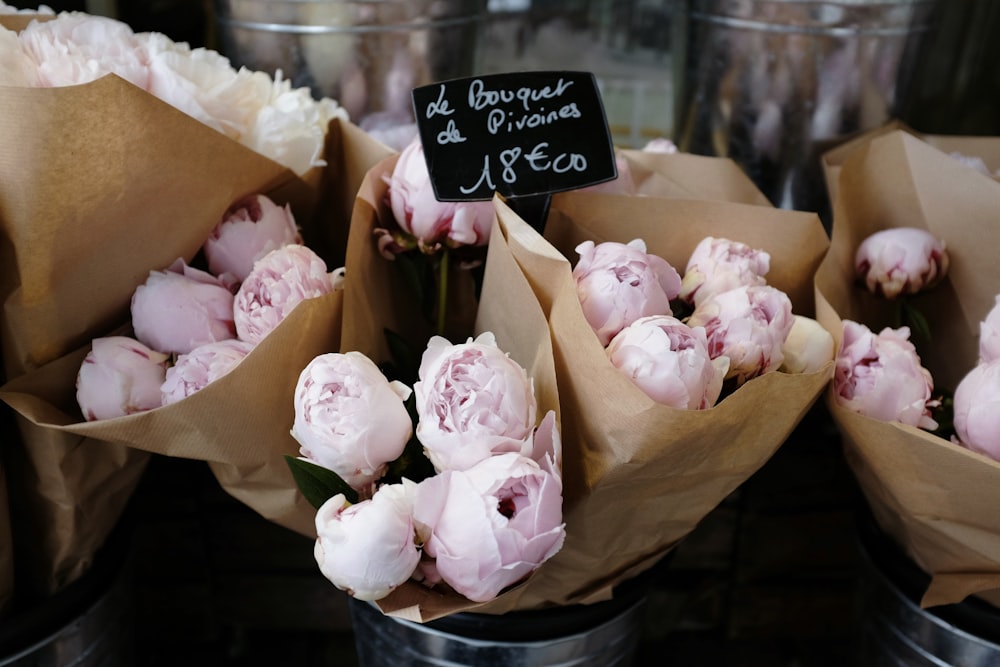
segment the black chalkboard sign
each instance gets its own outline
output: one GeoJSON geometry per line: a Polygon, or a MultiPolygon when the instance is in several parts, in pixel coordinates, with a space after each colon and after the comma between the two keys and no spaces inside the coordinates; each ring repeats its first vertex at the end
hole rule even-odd
{"type": "Polygon", "coordinates": [[[617,178],[614,151],[600,94],[593,73],[556,70],[500,74],[457,79],[416,88],[411,91],[419,132],[436,197],[441,201],[489,200],[496,191],[510,199],[570,190],[607,181],[617,178]]]}

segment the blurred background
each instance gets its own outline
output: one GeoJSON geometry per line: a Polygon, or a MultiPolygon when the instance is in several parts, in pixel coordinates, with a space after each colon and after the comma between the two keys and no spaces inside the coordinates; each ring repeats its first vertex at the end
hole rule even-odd
{"type": "MultiPolygon", "coordinates": [[[[535,69],[592,71],[598,79],[614,143],[638,149],[654,138],[669,137],[685,152],[729,157],[739,163],[774,205],[830,215],[817,160],[823,150],[895,118],[924,133],[980,135],[1000,134],[1000,5],[990,0],[803,1],[643,0],[415,0],[396,2],[319,2],[268,0],[79,0],[45,3],[56,11],[77,10],[119,18],[137,31],[159,31],[178,41],[219,50],[236,64],[283,75],[341,102],[361,127],[382,128],[410,123],[409,90],[416,85],[459,76],[535,69]]],[[[769,463],[719,507],[681,544],[648,596],[637,665],[677,664],[817,667],[853,664],[868,559],[859,541],[863,505],[824,407],[818,405],[769,463]]],[[[203,463],[159,458],[153,460],[125,518],[114,566],[100,574],[123,597],[105,610],[122,630],[106,641],[132,641],[139,665],[357,664],[346,599],[317,573],[310,541],[266,521],[224,493],[203,463]]],[[[39,3],[7,0],[14,7],[33,8],[39,3]]]]}

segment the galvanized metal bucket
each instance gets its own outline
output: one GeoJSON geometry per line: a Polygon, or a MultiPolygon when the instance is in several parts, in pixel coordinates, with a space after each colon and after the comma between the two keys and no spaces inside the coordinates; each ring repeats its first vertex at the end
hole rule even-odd
{"type": "Polygon", "coordinates": [[[363,127],[374,122],[383,125],[413,122],[410,95],[412,87],[473,74],[478,40],[486,14],[486,0],[212,0],[220,50],[234,65],[275,74],[278,70],[297,87],[308,85],[316,96],[328,96],[338,101],[350,114],[353,121],[363,127]]]}
{"type": "Polygon", "coordinates": [[[423,624],[410,622],[385,615],[372,604],[351,599],[349,605],[360,667],[512,667],[551,667],[572,665],[576,667],[630,667],[635,659],[642,633],[648,594],[666,570],[674,554],[671,550],[654,566],[615,587],[613,597],[607,601],[501,614],[458,613],[423,624]]]}
{"type": "Polygon", "coordinates": [[[968,598],[963,603],[920,609],[919,600],[930,578],[876,527],[867,514],[859,523],[862,558],[857,634],[858,664],[867,667],[992,667],[1000,665],[1000,610],[976,598],[968,598]]]}
{"type": "Polygon", "coordinates": [[[0,667],[115,667],[135,664],[133,616],[134,602],[132,597],[130,559],[131,553],[131,527],[124,521],[108,539],[89,570],[79,578],[49,598],[13,611],[0,621],[0,667]]]}
{"type": "Polygon", "coordinates": [[[675,99],[675,140],[681,150],[701,154],[727,156],[739,163],[775,206],[823,213],[826,205],[819,155],[852,134],[880,126],[895,115],[896,106],[911,83],[912,70],[924,36],[931,27],[936,0],[676,0],[680,11],[675,21],[675,74],[679,91],[675,99]]]}
{"type": "Polygon", "coordinates": [[[418,624],[386,616],[371,604],[351,600],[351,615],[360,667],[438,667],[442,665],[480,667],[546,667],[571,664],[575,667],[627,667],[632,664],[639,639],[645,598],[643,598],[595,624],[572,618],[572,612],[556,609],[545,612],[524,612],[505,615],[460,614],[425,624],[418,624]]]}

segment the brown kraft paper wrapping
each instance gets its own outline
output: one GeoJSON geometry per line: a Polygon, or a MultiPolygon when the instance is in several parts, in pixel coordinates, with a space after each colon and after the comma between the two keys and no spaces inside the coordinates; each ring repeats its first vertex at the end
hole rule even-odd
{"type": "MultiPolygon", "coordinates": [[[[859,243],[873,232],[890,227],[923,227],[945,242],[950,258],[949,276],[943,283],[914,299],[914,305],[928,318],[933,336],[930,342],[911,336],[924,366],[931,371],[936,387],[952,390],[977,361],[979,324],[992,307],[1000,286],[1000,268],[995,257],[1000,238],[996,212],[1000,209],[1000,183],[965,166],[908,131],[893,129],[857,143],[840,165],[830,252],[815,276],[818,318],[840,343],[844,318],[863,323],[876,332],[888,325],[888,307],[854,282],[853,255],[859,243]]],[[[845,454],[878,524],[932,579],[921,601],[923,607],[959,602],[972,593],[995,605],[1000,604],[1000,478],[1000,463],[922,430],[897,423],[882,423],[839,407],[830,390],[826,400],[843,437],[845,454]]],[[[966,137],[961,151],[982,156],[993,169],[997,166],[996,140],[981,146],[966,137]]]]}
{"type": "MultiPolygon", "coordinates": [[[[190,261],[228,206],[242,196],[259,192],[291,205],[306,239],[344,236],[323,226],[346,228],[350,202],[337,202],[323,185],[327,169],[316,167],[299,179],[288,169],[236,143],[112,74],[86,85],[51,89],[6,88],[0,99],[0,221],[5,261],[0,278],[0,295],[4,300],[2,339],[7,379],[19,378],[23,400],[36,399],[34,379],[18,377],[84,349],[92,338],[117,330],[127,321],[131,292],[153,270],[163,269],[179,256],[190,261]]],[[[49,594],[81,575],[117,519],[142,474],[149,451],[168,453],[176,448],[169,433],[135,431],[123,436],[114,424],[64,429],[81,418],[69,403],[54,403],[63,415],[48,422],[37,414],[18,420],[22,442],[4,443],[15,468],[7,468],[10,492],[25,515],[14,538],[16,550],[27,554],[24,565],[32,567],[32,591],[49,594]]],[[[340,183],[359,182],[368,162],[384,154],[385,149],[349,124],[333,121],[327,149],[340,183]]],[[[183,455],[212,461],[217,476],[232,494],[244,488],[244,499],[268,476],[260,461],[238,460],[242,470],[235,473],[214,454],[199,455],[196,447],[183,455]]],[[[76,372],[64,366],[58,384],[62,399],[73,386],[76,372]]],[[[285,511],[254,501],[260,511],[282,521],[285,511]]],[[[336,324],[327,343],[336,348],[336,324]]],[[[18,568],[19,585],[28,568],[18,568]]]]}
{"type": "Polygon", "coordinates": [[[770,202],[737,164],[729,158],[704,156],[685,153],[659,153],[633,149],[620,149],[617,153],[627,161],[637,195],[738,202],[772,207],[770,202]]]}

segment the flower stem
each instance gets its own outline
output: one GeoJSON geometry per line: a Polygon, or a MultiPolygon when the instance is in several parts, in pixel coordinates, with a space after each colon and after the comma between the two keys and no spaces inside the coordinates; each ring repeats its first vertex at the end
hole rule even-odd
{"type": "Polygon", "coordinates": [[[438,289],[437,320],[437,334],[443,336],[445,328],[446,318],[449,264],[449,250],[446,248],[441,251],[441,258],[438,267],[439,272],[438,289]]]}

